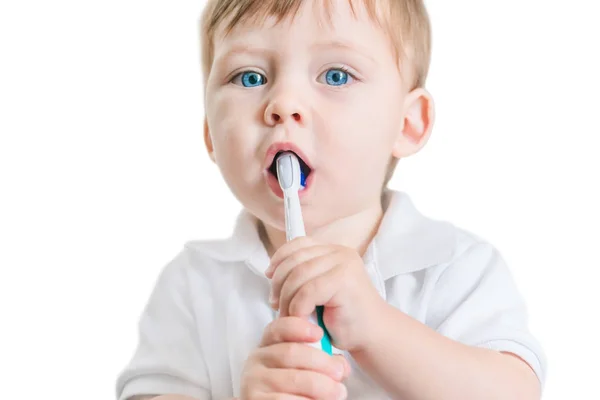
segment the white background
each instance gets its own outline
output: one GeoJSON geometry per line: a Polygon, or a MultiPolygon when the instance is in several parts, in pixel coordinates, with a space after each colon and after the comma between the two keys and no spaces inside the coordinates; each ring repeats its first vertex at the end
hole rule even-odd
{"type": "MultiPolygon", "coordinates": [[[[201,132],[203,112],[197,22],[204,1],[29,1],[3,0],[0,5],[0,385],[3,398],[113,399],[114,381],[134,350],[138,317],[159,272],[187,240],[228,235],[239,207],[204,152],[201,132]]],[[[437,120],[432,140],[423,152],[401,164],[391,186],[409,192],[420,210],[432,217],[445,219],[485,237],[500,249],[511,266],[531,309],[531,328],[548,351],[549,373],[544,400],[597,398],[600,294],[599,173],[599,99],[598,4],[589,0],[556,1],[513,0],[501,2],[429,0],[434,32],[434,52],[428,88],[436,98],[437,120]]]]}

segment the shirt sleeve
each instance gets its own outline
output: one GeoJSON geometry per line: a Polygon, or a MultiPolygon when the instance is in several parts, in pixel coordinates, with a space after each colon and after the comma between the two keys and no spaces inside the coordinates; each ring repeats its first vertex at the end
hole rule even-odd
{"type": "Polygon", "coordinates": [[[130,362],[118,377],[116,387],[118,400],[125,400],[136,395],[151,395],[174,394],[186,395],[199,400],[210,400],[210,386],[208,374],[199,340],[198,332],[190,299],[187,275],[189,271],[188,255],[183,251],[163,269],[139,320],[138,329],[139,334],[138,345],[130,362]]]}
{"type": "Polygon", "coordinates": [[[445,269],[437,280],[429,306],[427,324],[445,336],[468,345],[486,348],[501,352],[511,352],[527,362],[536,374],[543,389],[545,381],[546,369],[545,356],[541,346],[528,329],[528,314],[524,300],[519,292],[508,268],[497,249],[486,243],[477,243],[469,248],[445,269]]]}

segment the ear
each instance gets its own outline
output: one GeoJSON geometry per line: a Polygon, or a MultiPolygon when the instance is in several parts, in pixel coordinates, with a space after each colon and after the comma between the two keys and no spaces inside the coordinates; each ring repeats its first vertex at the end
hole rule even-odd
{"type": "Polygon", "coordinates": [[[214,163],[215,161],[214,150],[211,136],[210,135],[207,118],[205,116],[204,120],[204,124],[203,128],[204,132],[204,140],[207,151],[210,158],[214,163]]]}
{"type": "Polygon", "coordinates": [[[432,97],[425,89],[419,88],[412,91],[406,96],[404,104],[404,117],[401,132],[394,144],[392,153],[395,158],[404,158],[414,154],[421,150],[430,138],[434,120],[434,105],[432,97]]]}

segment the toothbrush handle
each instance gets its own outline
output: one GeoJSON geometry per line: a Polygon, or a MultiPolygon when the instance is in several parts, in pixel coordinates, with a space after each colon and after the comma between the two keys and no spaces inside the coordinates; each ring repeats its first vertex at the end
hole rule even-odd
{"type": "MultiPolygon", "coordinates": [[[[298,237],[305,236],[305,231],[299,198],[296,192],[286,193],[284,198],[285,204],[286,238],[288,242],[298,237]]],[[[324,334],[320,342],[310,343],[310,345],[318,349],[321,349],[331,355],[332,353],[332,348],[330,336],[323,321],[324,306],[317,306],[316,311],[311,315],[310,320],[313,323],[320,326],[323,330],[324,334]]]]}
{"type": "Polygon", "coordinates": [[[323,329],[324,333],[323,337],[321,339],[320,344],[320,348],[328,354],[332,355],[332,349],[331,338],[329,333],[324,323],[323,319],[324,307],[322,306],[317,306],[315,312],[317,320],[318,325],[323,329]]]}
{"type": "Polygon", "coordinates": [[[331,355],[333,350],[332,348],[331,339],[323,321],[323,316],[324,306],[317,306],[315,312],[313,312],[309,318],[309,321],[314,324],[319,326],[323,329],[324,333],[320,341],[308,343],[311,346],[317,349],[322,350],[331,355]]]}
{"type": "Polygon", "coordinates": [[[284,197],[286,204],[285,208],[286,234],[286,238],[288,242],[298,237],[305,236],[305,232],[301,210],[299,198],[297,194],[292,194],[284,197]]]}

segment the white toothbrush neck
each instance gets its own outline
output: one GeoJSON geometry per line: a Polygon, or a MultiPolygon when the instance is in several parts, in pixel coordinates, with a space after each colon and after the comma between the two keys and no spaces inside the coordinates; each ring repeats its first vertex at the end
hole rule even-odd
{"type": "Polygon", "coordinates": [[[298,195],[298,191],[293,189],[288,189],[284,191],[284,195],[286,228],[286,237],[288,242],[298,237],[305,236],[305,232],[299,197],[298,195]]]}

